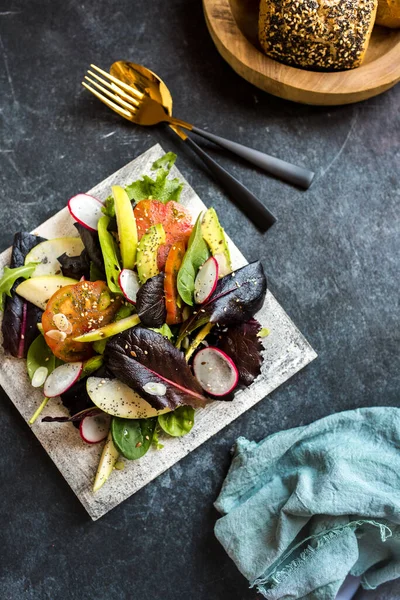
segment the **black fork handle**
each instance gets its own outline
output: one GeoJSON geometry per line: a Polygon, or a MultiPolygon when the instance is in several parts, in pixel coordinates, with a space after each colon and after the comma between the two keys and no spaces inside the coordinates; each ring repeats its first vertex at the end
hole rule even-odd
{"type": "Polygon", "coordinates": [[[191,130],[198,135],[228,150],[276,177],[293,185],[306,189],[310,186],[314,177],[315,173],[306,168],[300,167],[275,157],[219,136],[213,134],[193,126],[191,130]]]}
{"type": "Polygon", "coordinates": [[[251,220],[255,224],[257,228],[264,232],[270,228],[276,221],[275,217],[254,194],[213,159],[188,136],[185,142],[202,160],[213,174],[215,178],[227,191],[236,204],[251,220]]]}

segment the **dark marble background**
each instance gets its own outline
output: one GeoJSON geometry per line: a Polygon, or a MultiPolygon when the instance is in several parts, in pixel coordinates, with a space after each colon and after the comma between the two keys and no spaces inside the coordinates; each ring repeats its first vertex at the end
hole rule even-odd
{"type": "MultiPolygon", "coordinates": [[[[397,405],[399,401],[399,245],[400,87],[358,105],[324,108],[297,105],[269,96],[240,79],[219,56],[205,28],[200,0],[122,0],[115,2],[63,0],[0,0],[0,187],[1,250],[10,245],[14,231],[33,228],[64,206],[70,195],[85,191],[156,142],[179,153],[178,165],[207,205],[215,205],[226,228],[249,260],[262,258],[272,291],[317,351],[319,358],[266,399],[147,487],[94,524],[3,392],[1,396],[0,509],[0,600],[249,600],[257,598],[212,534],[217,514],[213,506],[229,464],[229,450],[239,434],[257,440],[274,431],[304,424],[337,411],[372,405],[397,405]],[[318,173],[311,189],[305,193],[275,181],[210,147],[211,152],[266,203],[280,220],[264,237],[236,209],[198,161],[168,129],[139,129],[122,120],[85,92],[79,83],[90,62],[106,68],[116,59],[128,59],[148,66],[163,77],[173,92],[176,115],[217,133],[313,169],[318,173]]],[[[374,591],[361,593],[357,600],[393,600],[400,597],[400,583],[394,582],[374,591]]]]}

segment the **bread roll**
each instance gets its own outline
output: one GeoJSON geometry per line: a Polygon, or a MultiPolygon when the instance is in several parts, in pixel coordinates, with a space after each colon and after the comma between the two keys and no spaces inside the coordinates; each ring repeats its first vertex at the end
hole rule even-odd
{"type": "Polygon", "coordinates": [[[259,22],[259,40],[266,54],[286,64],[312,70],[336,71],[357,68],[362,62],[367,49],[377,10],[377,0],[261,0],[259,22]]]}
{"type": "Polygon", "coordinates": [[[400,28],[400,0],[378,0],[378,6],[376,20],[376,24],[384,26],[391,28],[400,28]]]}

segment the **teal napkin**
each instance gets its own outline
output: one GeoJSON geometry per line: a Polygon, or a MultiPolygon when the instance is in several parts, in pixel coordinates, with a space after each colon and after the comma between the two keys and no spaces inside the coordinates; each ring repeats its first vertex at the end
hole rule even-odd
{"type": "Polygon", "coordinates": [[[309,425],[277,433],[256,444],[241,437],[237,441],[233,461],[215,506],[224,516],[216,522],[215,535],[244,576],[267,599],[333,600],[348,573],[361,577],[361,585],[372,590],[382,583],[400,576],[400,409],[387,407],[359,409],[332,415],[309,425]]]}

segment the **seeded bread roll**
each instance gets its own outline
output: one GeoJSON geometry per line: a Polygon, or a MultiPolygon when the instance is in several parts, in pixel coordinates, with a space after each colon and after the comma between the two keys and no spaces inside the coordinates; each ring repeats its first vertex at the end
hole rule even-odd
{"type": "Polygon", "coordinates": [[[311,70],[334,71],[351,69],[361,65],[367,49],[377,9],[377,0],[261,0],[259,22],[259,40],[266,54],[283,63],[311,70]]]}
{"type": "Polygon", "coordinates": [[[376,24],[391,28],[400,28],[400,0],[378,0],[378,6],[376,20],[376,24]]]}

